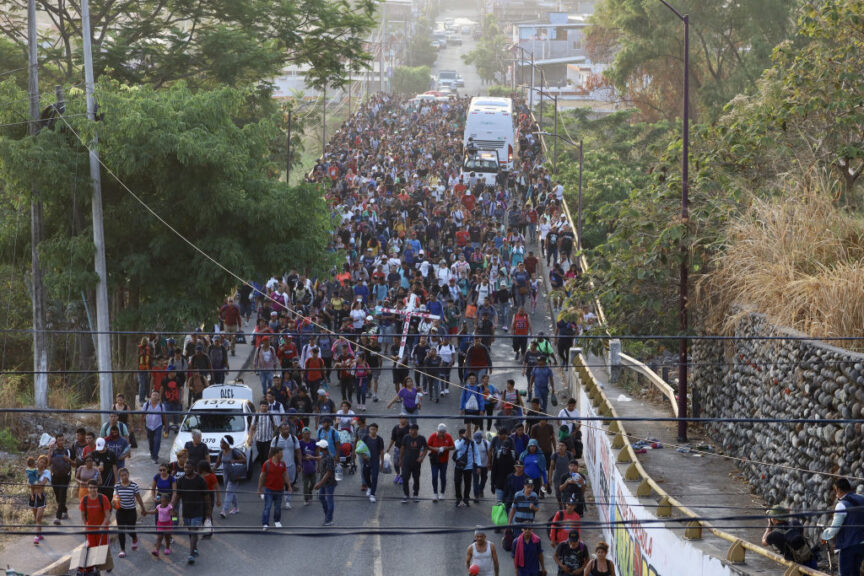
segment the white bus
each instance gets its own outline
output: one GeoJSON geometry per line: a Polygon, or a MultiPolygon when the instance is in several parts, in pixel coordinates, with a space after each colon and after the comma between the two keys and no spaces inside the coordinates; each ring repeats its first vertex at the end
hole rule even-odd
{"type": "Polygon", "coordinates": [[[508,172],[512,170],[518,155],[518,141],[512,109],[512,101],[507,98],[475,97],[472,101],[467,114],[463,142],[463,151],[467,154],[469,138],[478,150],[491,150],[497,152],[501,171],[508,172]]]}

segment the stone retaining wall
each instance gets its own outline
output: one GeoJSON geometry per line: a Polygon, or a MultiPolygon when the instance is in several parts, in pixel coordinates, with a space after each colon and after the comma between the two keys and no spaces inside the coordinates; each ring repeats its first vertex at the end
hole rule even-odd
{"type": "MultiPolygon", "coordinates": [[[[703,417],[803,418],[814,419],[848,418],[861,419],[864,406],[864,356],[814,340],[774,340],[694,341],[691,350],[693,398],[703,417]]],[[[812,510],[833,508],[832,477],[811,473],[817,471],[864,477],[862,422],[851,424],[709,424],[706,430],[728,455],[775,464],[805,469],[792,470],[746,462],[739,464],[752,489],[772,504],[783,504],[794,510],[812,510]]],[[[752,314],[739,321],[735,336],[802,336],[794,331],[775,328],[762,315],[752,314]]],[[[818,521],[823,522],[831,516],[823,515],[818,521]]]]}

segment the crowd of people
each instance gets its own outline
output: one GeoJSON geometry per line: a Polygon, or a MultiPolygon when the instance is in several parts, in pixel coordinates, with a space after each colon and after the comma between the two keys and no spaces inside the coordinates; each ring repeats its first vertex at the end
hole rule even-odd
{"type": "MultiPolygon", "coordinates": [[[[56,497],[55,525],[68,519],[69,488],[77,487],[80,514],[90,547],[107,543],[106,527],[116,517],[121,558],[140,545],[135,529],[139,516],[153,515],[157,533],[153,556],[171,555],[172,531],[182,522],[189,535],[189,564],[197,561],[199,538],[210,535],[214,511],[222,522],[239,511],[238,484],[247,456],[226,433],[215,461],[197,433],[171,463],[160,463],[161,440],[179,429],[180,416],[166,414],[190,406],[208,385],[225,383],[237,343],[250,339],[262,400],[250,432],[260,458],[257,491],[262,501],[261,529],[281,528],[281,510],[291,508],[291,497],[310,505],[317,491],[325,527],[335,524],[335,492],[344,466],[359,466],[364,495],[375,504],[380,474],[392,471],[405,505],[426,498],[437,504],[450,500],[456,509],[488,504],[503,533],[502,547],[511,554],[518,576],[537,576],[555,565],[559,574],[589,576],[616,574],[605,543],[598,542],[592,556],[581,538],[580,522],[585,510],[586,478],[578,471],[582,450],[579,413],[572,397],[557,411],[555,367],[567,368],[567,351],[595,319],[588,308],[556,321],[554,335],[536,331],[532,323],[545,266],[552,291],[581,274],[574,256],[574,234],[562,210],[563,186],[546,171],[525,102],[514,100],[514,122],[519,134],[519,155],[513,171],[500,174],[496,186],[487,186],[474,174],[461,172],[462,134],[468,99],[417,103],[382,94],[369,98],[338,132],[308,178],[323,185],[333,213],[332,251],[345,256],[344,263],[323,279],[294,270],[242,288],[219,308],[216,334],[201,329],[178,340],[158,333],[142,339],[138,348],[137,402],[151,460],[159,466],[149,487],[133,482],[126,460],[137,444],[127,402],[119,394],[109,421],[98,430],[79,429],[70,445],[58,434],[46,454],[28,462],[27,475],[38,546],[48,487],[56,497]],[[453,435],[445,422],[432,427],[418,417],[425,405],[452,395],[457,396],[459,425],[453,435]],[[524,382],[497,376],[492,350],[494,344],[510,347],[524,382]],[[381,411],[398,404],[400,419],[387,433],[364,417],[368,405],[380,402],[381,411]],[[552,555],[546,555],[537,524],[547,524],[552,555]],[[243,325],[254,320],[254,332],[244,336],[243,325]],[[546,497],[551,501],[542,517],[537,516],[546,497]],[[141,496],[149,490],[153,502],[147,506],[141,496]],[[428,462],[429,483],[420,482],[428,462]],[[450,473],[453,498],[446,498],[450,473]],[[220,488],[216,470],[222,471],[224,487],[220,488]]],[[[850,486],[839,483],[837,520],[826,534],[849,545],[841,560],[852,566],[862,553],[861,529],[843,525],[859,516],[850,486]]],[[[465,556],[468,574],[499,575],[499,552],[483,528],[478,528],[465,556]]],[[[797,525],[787,526],[779,509],[762,539],[799,561],[797,525]]]]}

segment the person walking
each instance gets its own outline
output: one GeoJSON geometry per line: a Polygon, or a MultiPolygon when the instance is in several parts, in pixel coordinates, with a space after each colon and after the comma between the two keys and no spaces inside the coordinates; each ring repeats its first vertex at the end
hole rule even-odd
{"type": "Polygon", "coordinates": [[[571,531],[568,535],[565,541],[558,544],[555,548],[553,558],[554,562],[558,565],[558,576],[585,576],[584,569],[590,558],[587,546],[580,540],[578,531],[571,531]]]}
{"type": "Polygon", "coordinates": [[[324,513],[324,521],[323,526],[332,526],[334,523],[333,519],[335,504],[334,493],[337,482],[335,475],[335,461],[330,453],[328,441],[322,439],[317,442],[319,463],[320,477],[319,481],[313,486],[313,490],[319,490],[319,501],[321,502],[324,513]]]}
{"type": "Polygon", "coordinates": [[[49,456],[52,489],[57,503],[57,508],[54,522],[54,525],[60,525],[62,519],[68,518],[68,511],[67,504],[69,487],[71,483],[71,476],[74,459],[74,455],[71,449],[66,447],[63,433],[56,435],[55,444],[49,456]]]}
{"type": "Polygon", "coordinates": [[[471,574],[478,576],[499,576],[499,565],[496,547],[492,542],[488,541],[484,530],[479,526],[475,529],[474,536],[474,542],[467,547],[466,562],[466,566],[471,574]]]}
{"type": "Polygon", "coordinates": [[[209,490],[205,480],[197,472],[197,466],[193,466],[192,462],[187,460],[184,467],[184,475],[176,480],[176,491],[172,499],[172,507],[176,511],[178,502],[182,502],[182,513],[185,528],[189,533],[190,553],[187,559],[187,564],[194,564],[199,554],[198,548],[199,532],[203,524],[204,517],[210,506],[209,490]]]}
{"type": "Polygon", "coordinates": [[[419,434],[419,426],[415,423],[410,425],[408,435],[403,438],[400,450],[403,495],[402,504],[407,503],[409,498],[409,484],[413,478],[413,494],[415,503],[419,503],[419,492],[421,468],[421,464],[427,453],[428,449],[425,437],[419,434]]]}
{"type": "Polygon", "coordinates": [[[446,490],[447,474],[447,467],[449,463],[449,452],[455,449],[455,445],[451,436],[447,432],[447,425],[440,422],[437,428],[437,433],[432,435],[428,438],[427,443],[429,450],[429,459],[432,476],[433,498],[434,503],[439,502],[439,482],[440,484],[440,495],[443,496],[446,490]]]}
{"type": "Polygon", "coordinates": [[[48,456],[43,454],[35,460],[32,457],[28,459],[26,471],[30,490],[30,494],[28,505],[33,514],[36,533],[33,544],[38,545],[44,538],[41,534],[41,528],[42,520],[46,506],[46,500],[45,487],[51,483],[51,473],[48,467],[49,461],[48,456]]]}
{"type": "Polygon", "coordinates": [[[821,537],[823,543],[835,538],[834,547],[839,553],[839,568],[840,576],[858,576],[860,568],[864,560],[864,496],[854,493],[847,478],[837,478],[834,483],[834,494],[837,500],[831,525],[822,532],[821,537]]]}
{"type": "Polygon", "coordinates": [[[159,453],[164,430],[167,430],[167,418],[165,414],[166,409],[165,405],[161,402],[159,391],[153,390],[150,395],[150,399],[143,405],[142,409],[145,413],[142,418],[147,436],[150,457],[154,464],[158,464],[159,460],[159,453]]]}
{"type": "Polygon", "coordinates": [[[128,468],[121,468],[118,472],[118,482],[114,488],[115,507],[117,511],[117,517],[118,540],[120,548],[119,558],[126,558],[126,538],[127,532],[131,537],[131,549],[134,551],[138,549],[138,539],[135,528],[138,518],[136,504],[141,507],[141,517],[146,517],[147,513],[138,485],[130,480],[128,468]]]}
{"type": "Polygon", "coordinates": [[[240,477],[246,471],[246,456],[242,451],[234,447],[234,439],[232,435],[224,435],[220,442],[220,451],[216,461],[216,469],[222,466],[225,489],[222,508],[220,512],[220,518],[225,519],[227,514],[237,514],[239,510],[238,499],[240,477]]]}
{"type": "MultiPolygon", "coordinates": [[[[288,421],[284,421],[280,427],[280,432],[272,440],[270,446],[280,449],[283,452],[281,460],[286,467],[288,478],[287,485],[292,486],[297,478],[297,473],[301,460],[301,454],[299,441],[295,435],[291,433],[291,425],[288,421]]],[[[291,509],[290,498],[292,492],[290,490],[284,494],[285,501],[285,509],[291,509]]]]}
{"type": "Polygon", "coordinates": [[[96,479],[91,479],[88,483],[88,494],[81,499],[79,505],[82,523],[85,527],[87,546],[91,548],[109,544],[108,531],[110,524],[112,509],[109,497],[99,492],[100,484],[96,479]]]}
{"type": "Polygon", "coordinates": [[[522,528],[522,533],[513,541],[513,558],[517,576],[539,576],[546,573],[541,540],[533,531],[529,525],[522,528]]]}
{"type": "Polygon", "coordinates": [[[262,466],[261,472],[258,483],[257,494],[265,501],[262,516],[262,530],[267,531],[269,524],[271,509],[274,509],[273,514],[274,526],[282,529],[281,515],[282,498],[287,487],[289,494],[292,489],[286,466],[283,460],[283,449],[272,445],[269,450],[268,460],[262,466]]]}
{"type": "Polygon", "coordinates": [[[471,507],[469,502],[472,487],[474,483],[474,477],[479,460],[479,455],[476,443],[469,437],[465,428],[459,429],[459,439],[455,442],[454,461],[454,469],[456,501],[456,507],[460,508],[465,507],[471,507]]]}
{"type": "MultiPolygon", "coordinates": [[[[595,558],[589,561],[582,572],[586,576],[616,576],[616,572],[614,564],[607,557],[609,546],[604,542],[599,542],[595,548],[595,558]]],[[[855,569],[857,574],[858,569],[857,566],[855,569]]],[[[841,572],[841,576],[845,576],[841,572]]]]}
{"type": "Polygon", "coordinates": [[[303,486],[304,506],[309,505],[312,500],[313,487],[316,482],[316,465],[317,461],[316,454],[316,440],[312,438],[312,433],[310,427],[304,427],[301,432],[301,436],[299,442],[301,453],[301,466],[303,486]]]}
{"type": "Polygon", "coordinates": [[[378,424],[373,422],[368,426],[368,433],[360,439],[367,447],[368,453],[363,455],[362,469],[363,481],[367,488],[366,494],[371,502],[376,502],[376,495],[379,472],[383,465],[384,455],[384,443],[382,438],[378,434],[379,429],[378,424]]]}

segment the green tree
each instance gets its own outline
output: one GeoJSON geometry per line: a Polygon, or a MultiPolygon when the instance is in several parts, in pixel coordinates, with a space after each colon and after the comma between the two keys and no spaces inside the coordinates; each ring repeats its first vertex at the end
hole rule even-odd
{"type": "Polygon", "coordinates": [[[429,20],[422,16],[416,23],[414,33],[409,41],[408,52],[409,66],[432,66],[435,62],[437,58],[437,54],[435,50],[432,46],[432,32],[429,20]]]}
{"type": "MultiPolygon", "coordinates": [[[[93,286],[91,233],[88,222],[89,180],[86,151],[73,130],[86,142],[98,126],[101,158],[111,171],[103,170],[106,246],[115,328],[163,325],[175,329],[212,317],[212,308],[239,282],[227,269],[247,280],[290,267],[320,273],[331,264],[326,254],[330,226],[329,213],[321,191],[310,185],[291,187],[278,181],[279,167],[270,160],[275,147],[284,147],[280,112],[261,106],[262,96],[255,90],[224,88],[194,92],[182,82],[163,90],[102,81],[96,92],[106,119],[95,126],[82,118],[83,101],[72,97],[67,109],[68,123],[42,133],[37,140],[9,135],[0,138],[0,179],[4,203],[27,197],[32,184],[44,191],[46,240],[43,244],[49,284],[76,294],[93,286]],[[209,255],[202,255],[169,229],[170,225],[209,255]],[[136,196],[163,219],[163,223],[137,200],[136,196]]],[[[8,82],[3,84],[3,97],[15,94],[8,82]]]]}
{"type": "Polygon", "coordinates": [[[510,57],[504,54],[508,40],[494,16],[487,16],[484,26],[482,37],[474,49],[462,55],[463,62],[467,65],[473,65],[476,69],[478,74],[484,83],[493,83],[502,81],[503,75],[506,69],[506,58],[510,57]]]}
{"type": "MultiPolygon", "coordinates": [[[[714,118],[732,97],[743,92],[752,92],[763,69],[769,65],[772,49],[794,29],[794,14],[802,0],[764,0],[757,2],[704,2],[697,0],[677,0],[670,3],[680,12],[690,16],[691,106],[696,117],[714,118]]],[[[673,118],[680,115],[683,79],[683,23],[657,0],[603,0],[597,7],[588,35],[590,52],[596,61],[612,60],[613,65],[606,73],[618,90],[633,102],[647,118],[673,118]]]]}
{"type": "MultiPolygon", "coordinates": [[[[309,65],[312,84],[341,86],[345,79],[346,62],[359,71],[369,60],[363,44],[373,24],[375,0],[360,0],[356,2],[319,0],[211,0],[92,0],[91,5],[94,60],[98,77],[104,73],[129,84],[147,83],[157,86],[183,79],[193,86],[243,85],[275,76],[289,63],[309,65]]],[[[38,9],[50,18],[52,27],[42,31],[40,59],[44,64],[46,79],[56,84],[80,79],[80,19],[76,3],[63,0],[37,0],[38,9]]],[[[0,32],[21,46],[26,45],[26,0],[0,0],[0,10],[6,17],[0,21],[0,32]]]]}
{"type": "Polygon", "coordinates": [[[395,67],[392,83],[394,91],[399,94],[412,95],[424,92],[429,90],[430,82],[430,69],[426,66],[420,66],[416,67],[395,67]]]}

